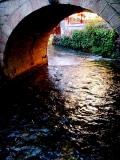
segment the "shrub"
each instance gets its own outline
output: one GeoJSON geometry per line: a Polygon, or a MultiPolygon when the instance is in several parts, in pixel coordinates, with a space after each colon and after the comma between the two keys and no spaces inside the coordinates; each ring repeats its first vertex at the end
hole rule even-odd
{"type": "Polygon", "coordinates": [[[54,36],[52,42],[53,45],[60,45],[61,37],[59,36],[54,36]]]}
{"type": "Polygon", "coordinates": [[[67,48],[71,48],[71,38],[67,36],[63,36],[65,37],[62,37],[60,41],[60,45],[67,48]]]}
{"type": "Polygon", "coordinates": [[[67,48],[78,49],[81,51],[85,51],[101,55],[104,57],[114,57],[115,47],[115,43],[116,37],[117,35],[115,31],[113,30],[102,28],[94,28],[90,26],[83,30],[77,31],[73,31],[71,37],[65,36],[61,38],[59,37],[55,37],[54,40],[53,39],[55,45],[60,45],[67,48]]]}
{"type": "Polygon", "coordinates": [[[94,29],[93,38],[93,42],[91,50],[92,53],[95,53],[100,54],[104,57],[109,57],[114,53],[115,49],[115,44],[116,34],[113,30],[101,29],[94,29]]]}

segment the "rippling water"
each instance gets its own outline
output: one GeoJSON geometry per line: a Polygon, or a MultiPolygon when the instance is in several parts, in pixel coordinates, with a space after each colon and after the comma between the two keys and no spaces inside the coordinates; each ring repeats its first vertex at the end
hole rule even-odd
{"type": "Polygon", "coordinates": [[[44,160],[120,160],[120,62],[102,59],[101,57],[85,55],[74,55],[73,51],[65,51],[57,49],[54,50],[50,48],[49,51],[49,64],[50,65],[36,68],[35,70],[25,74],[8,83],[3,85],[0,90],[0,97],[1,95],[0,106],[1,110],[0,115],[0,159],[12,160],[15,159],[31,159],[35,160],[39,159],[44,160]]]}

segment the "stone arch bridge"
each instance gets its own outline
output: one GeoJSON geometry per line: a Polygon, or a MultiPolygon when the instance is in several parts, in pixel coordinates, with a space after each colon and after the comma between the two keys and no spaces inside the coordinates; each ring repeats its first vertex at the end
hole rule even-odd
{"type": "Polygon", "coordinates": [[[47,64],[47,45],[50,34],[52,30],[61,20],[70,15],[77,12],[88,10],[96,13],[109,23],[118,33],[120,36],[120,0],[0,0],[0,60],[2,69],[5,75],[12,78],[28,70],[37,65],[43,64],[47,64]]]}

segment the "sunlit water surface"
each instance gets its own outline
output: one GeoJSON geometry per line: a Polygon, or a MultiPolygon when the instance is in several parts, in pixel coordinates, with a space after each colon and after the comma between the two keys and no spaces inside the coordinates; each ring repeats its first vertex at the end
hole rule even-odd
{"type": "Polygon", "coordinates": [[[15,159],[54,160],[120,160],[120,62],[102,58],[97,56],[81,55],[80,56],[71,51],[64,51],[60,49],[53,49],[51,46],[48,50],[49,54],[49,65],[37,68],[31,72],[27,73],[20,77],[4,85],[0,90],[1,102],[0,106],[2,110],[0,114],[0,123],[1,127],[0,134],[0,159],[12,160],[15,159]]]}

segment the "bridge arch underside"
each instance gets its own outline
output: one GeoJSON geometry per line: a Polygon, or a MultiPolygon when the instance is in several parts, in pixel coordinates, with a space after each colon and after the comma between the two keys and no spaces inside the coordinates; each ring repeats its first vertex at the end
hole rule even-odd
{"type": "Polygon", "coordinates": [[[5,48],[4,55],[3,67],[5,75],[9,77],[9,78],[13,78],[22,73],[38,65],[47,64],[47,50],[48,40],[51,33],[53,29],[61,20],[70,15],[77,12],[86,11],[85,9],[80,7],[81,6],[77,6],[66,4],[56,4],[54,5],[50,5],[43,7],[38,10],[33,12],[24,18],[15,28],[9,37],[5,48]]]}
{"type": "Polygon", "coordinates": [[[48,40],[51,33],[54,27],[63,19],[69,15],[78,12],[86,10],[80,7],[69,5],[48,5],[32,13],[24,18],[17,26],[13,31],[10,36],[8,40],[5,48],[4,57],[4,65],[3,67],[5,75],[11,78],[13,78],[18,75],[38,65],[43,64],[47,64],[47,50],[48,40]]]}

